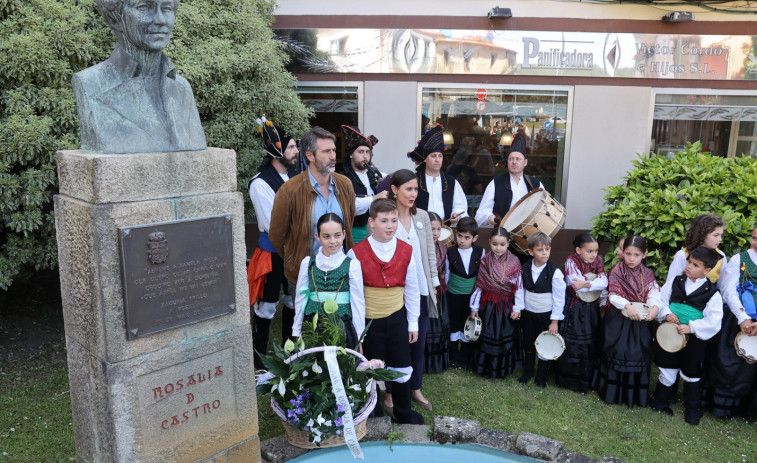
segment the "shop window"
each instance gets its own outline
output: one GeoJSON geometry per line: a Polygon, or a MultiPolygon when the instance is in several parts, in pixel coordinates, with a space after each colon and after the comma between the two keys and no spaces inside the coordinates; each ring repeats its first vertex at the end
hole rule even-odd
{"type": "Polygon", "coordinates": [[[742,156],[757,156],[757,96],[731,95],[698,95],[658,94],[656,97],[652,132],[651,151],[657,154],[671,156],[676,152],[683,151],[689,142],[702,141],[703,152],[708,152],[715,156],[727,157],[742,156]]]}
{"type": "MultiPolygon", "coordinates": [[[[319,126],[334,134],[337,138],[336,144],[338,157],[336,163],[341,164],[341,157],[345,150],[342,138],[342,133],[340,128],[342,124],[359,126],[359,86],[304,86],[300,85],[297,90],[303,104],[314,111],[314,115],[309,122],[311,126],[319,126]]],[[[337,171],[341,171],[341,165],[337,165],[337,171]]]]}
{"type": "Polygon", "coordinates": [[[568,92],[555,90],[532,90],[457,88],[433,88],[423,87],[422,92],[422,115],[421,126],[424,131],[439,123],[445,127],[445,145],[443,169],[457,178],[467,196],[470,214],[474,214],[480,202],[483,191],[495,175],[507,172],[503,157],[509,150],[514,132],[520,129],[525,133],[528,143],[528,163],[526,174],[538,177],[549,192],[559,200],[562,187],[562,167],[565,148],[568,107],[568,92]]]}

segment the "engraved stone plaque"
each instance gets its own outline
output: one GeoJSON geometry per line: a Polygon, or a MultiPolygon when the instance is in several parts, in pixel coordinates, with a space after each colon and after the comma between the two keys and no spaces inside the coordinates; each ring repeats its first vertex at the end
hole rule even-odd
{"type": "Polygon", "coordinates": [[[237,408],[235,393],[235,376],[232,347],[217,352],[139,376],[137,381],[139,404],[138,414],[141,422],[141,445],[149,448],[153,447],[157,449],[169,447],[236,418],[237,408]]]}
{"type": "Polygon", "coordinates": [[[231,215],[123,227],[119,227],[120,250],[127,339],[132,339],[205,320],[230,313],[235,310],[235,296],[231,215]]]}

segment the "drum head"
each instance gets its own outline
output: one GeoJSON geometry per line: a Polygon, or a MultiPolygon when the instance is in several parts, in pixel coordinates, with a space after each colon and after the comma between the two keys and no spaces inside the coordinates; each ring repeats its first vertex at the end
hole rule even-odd
{"type": "Polygon", "coordinates": [[[440,232],[439,241],[441,241],[445,243],[449,240],[451,240],[453,236],[453,232],[451,228],[444,226],[443,225],[440,232]]]}
{"type": "Polygon", "coordinates": [[[659,326],[656,332],[656,338],[661,348],[666,351],[672,353],[682,350],[686,344],[686,336],[678,333],[677,330],[677,324],[666,322],[659,326]]]}
{"type": "Polygon", "coordinates": [[[467,341],[473,342],[477,341],[481,333],[482,327],[482,322],[480,318],[476,318],[468,317],[465,324],[463,334],[467,341]]]}
{"type": "Polygon", "coordinates": [[[736,337],[734,343],[737,354],[741,357],[748,363],[755,363],[757,360],[757,336],[748,336],[743,333],[739,333],[736,337]]]}
{"type": "Polygon", "coordinates": [[[501,222],[500,226],[513,233],[523,224],[529,222],[530,217],[536,213],[541,207],[541,203],[544,198],[546,191],[542,189],[534,189],[522,198],[510,209],[501,222]]]}
{"type": "Polygon", "coordinates": [[[535,347],[538,355],[547,360],[555,360],[561,356],[565,349],[565,344],[564,340],[560,334],[550,335],[548,331],[544,331],[535,339],[535,347]]]}
{"type": "MultiPolygon", "coordinates": [[[[643,321],[648,317],[649,306],[643,303],[637,302],[632,302],[631,304],[640,314],[643,321]]],[[[624,316],[628,318],[628,313],[624,307],[621,311],[624,316]]]]}

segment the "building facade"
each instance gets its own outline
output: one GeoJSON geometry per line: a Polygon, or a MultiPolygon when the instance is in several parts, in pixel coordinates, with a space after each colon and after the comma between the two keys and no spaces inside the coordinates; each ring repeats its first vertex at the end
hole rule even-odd
{"type": "Polygon", "coordinates": [[[746,2],[697,2],[700,6],[665,1],[635,2],[509,0],[499,11],[495,1],[465,0],[355,2],[346,0],[284,0],[277,7],[273,27],[293,58],[289,68],[299,79],[298,90],[304,102],[315,111],[314,125],[320,125],[339,135],[339,124],[354,124],[381,140],[374,150],[374,164],[385,173],[414,166],[406,156],[425,130],[440,122],[445,128],[445,168],[455,173],[466,193],[472,214],[492,176],[504,171],[496,164],[507,151],[514,131],[520,130],[528,136],[528,174],[536,175],[567,210],[565,229],[590,229],[592,217],[603,210],[603,188],[620,183],[639,153],[670,155],[685,148],[687,142],[702,141],[703,150],[719,156],[757,155],[757,35],[757,8],[746,2]]]}

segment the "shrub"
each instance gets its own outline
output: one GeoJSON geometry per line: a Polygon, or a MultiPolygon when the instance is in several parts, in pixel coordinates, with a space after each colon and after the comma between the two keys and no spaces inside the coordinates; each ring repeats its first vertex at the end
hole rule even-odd
{"type": "MultiPolygon", "coordinates": [[[[115,38],[97,11],[94,0],[0,0],[0,159],[0,288],[7,289],[16,278],[24,278],[36,270],[54,267],[57,263],[52,196],[57,190],[54,156],[57,150],[78,148],[79,144],[78,124],[71,83],[72,74],[107,59],[115,44],[115,38]]],[[[270,28],[273,4],[272,0],[182,0],[173,36],[165,52],[192,86],[209,146],[236,149],[239,185],[242,192],[259,164],[263,147],[256,133],[255,118],[263,114],[297,134],[306,131],[309,111],[302,105],[293,89],[296,81],[284,68],[286,59],[270,28]]],[[[247,210],[252,209],[245,193],[247,210]]]]}
{"type": "MultiPolygon", "coordinates": [[[[606,210],[594,218],[592,231],[599,241],[606,241],[615,244],[622,237],[635,233],[648,239],[647,266],[652,269],[660,280],[664,280],[673,255],[679,250],[691,220],[698,215],[705,213],[719,214],[727,223],[725,236],[720,248],[729,256],[748,247],[750,234],[757,218],[757,159],[749,157],[725,158],[715,157],[701,153],[701,142],[688,145],[686,152],[679,153],[672,159],[662,156],[641,156],[633,162],[634,167],[624,179],[623,184],[606,188],[605,202],[606,210]]],[[[609,264],[615,261],[614,252],[607,252],[604,263],[609,264]]]]}

